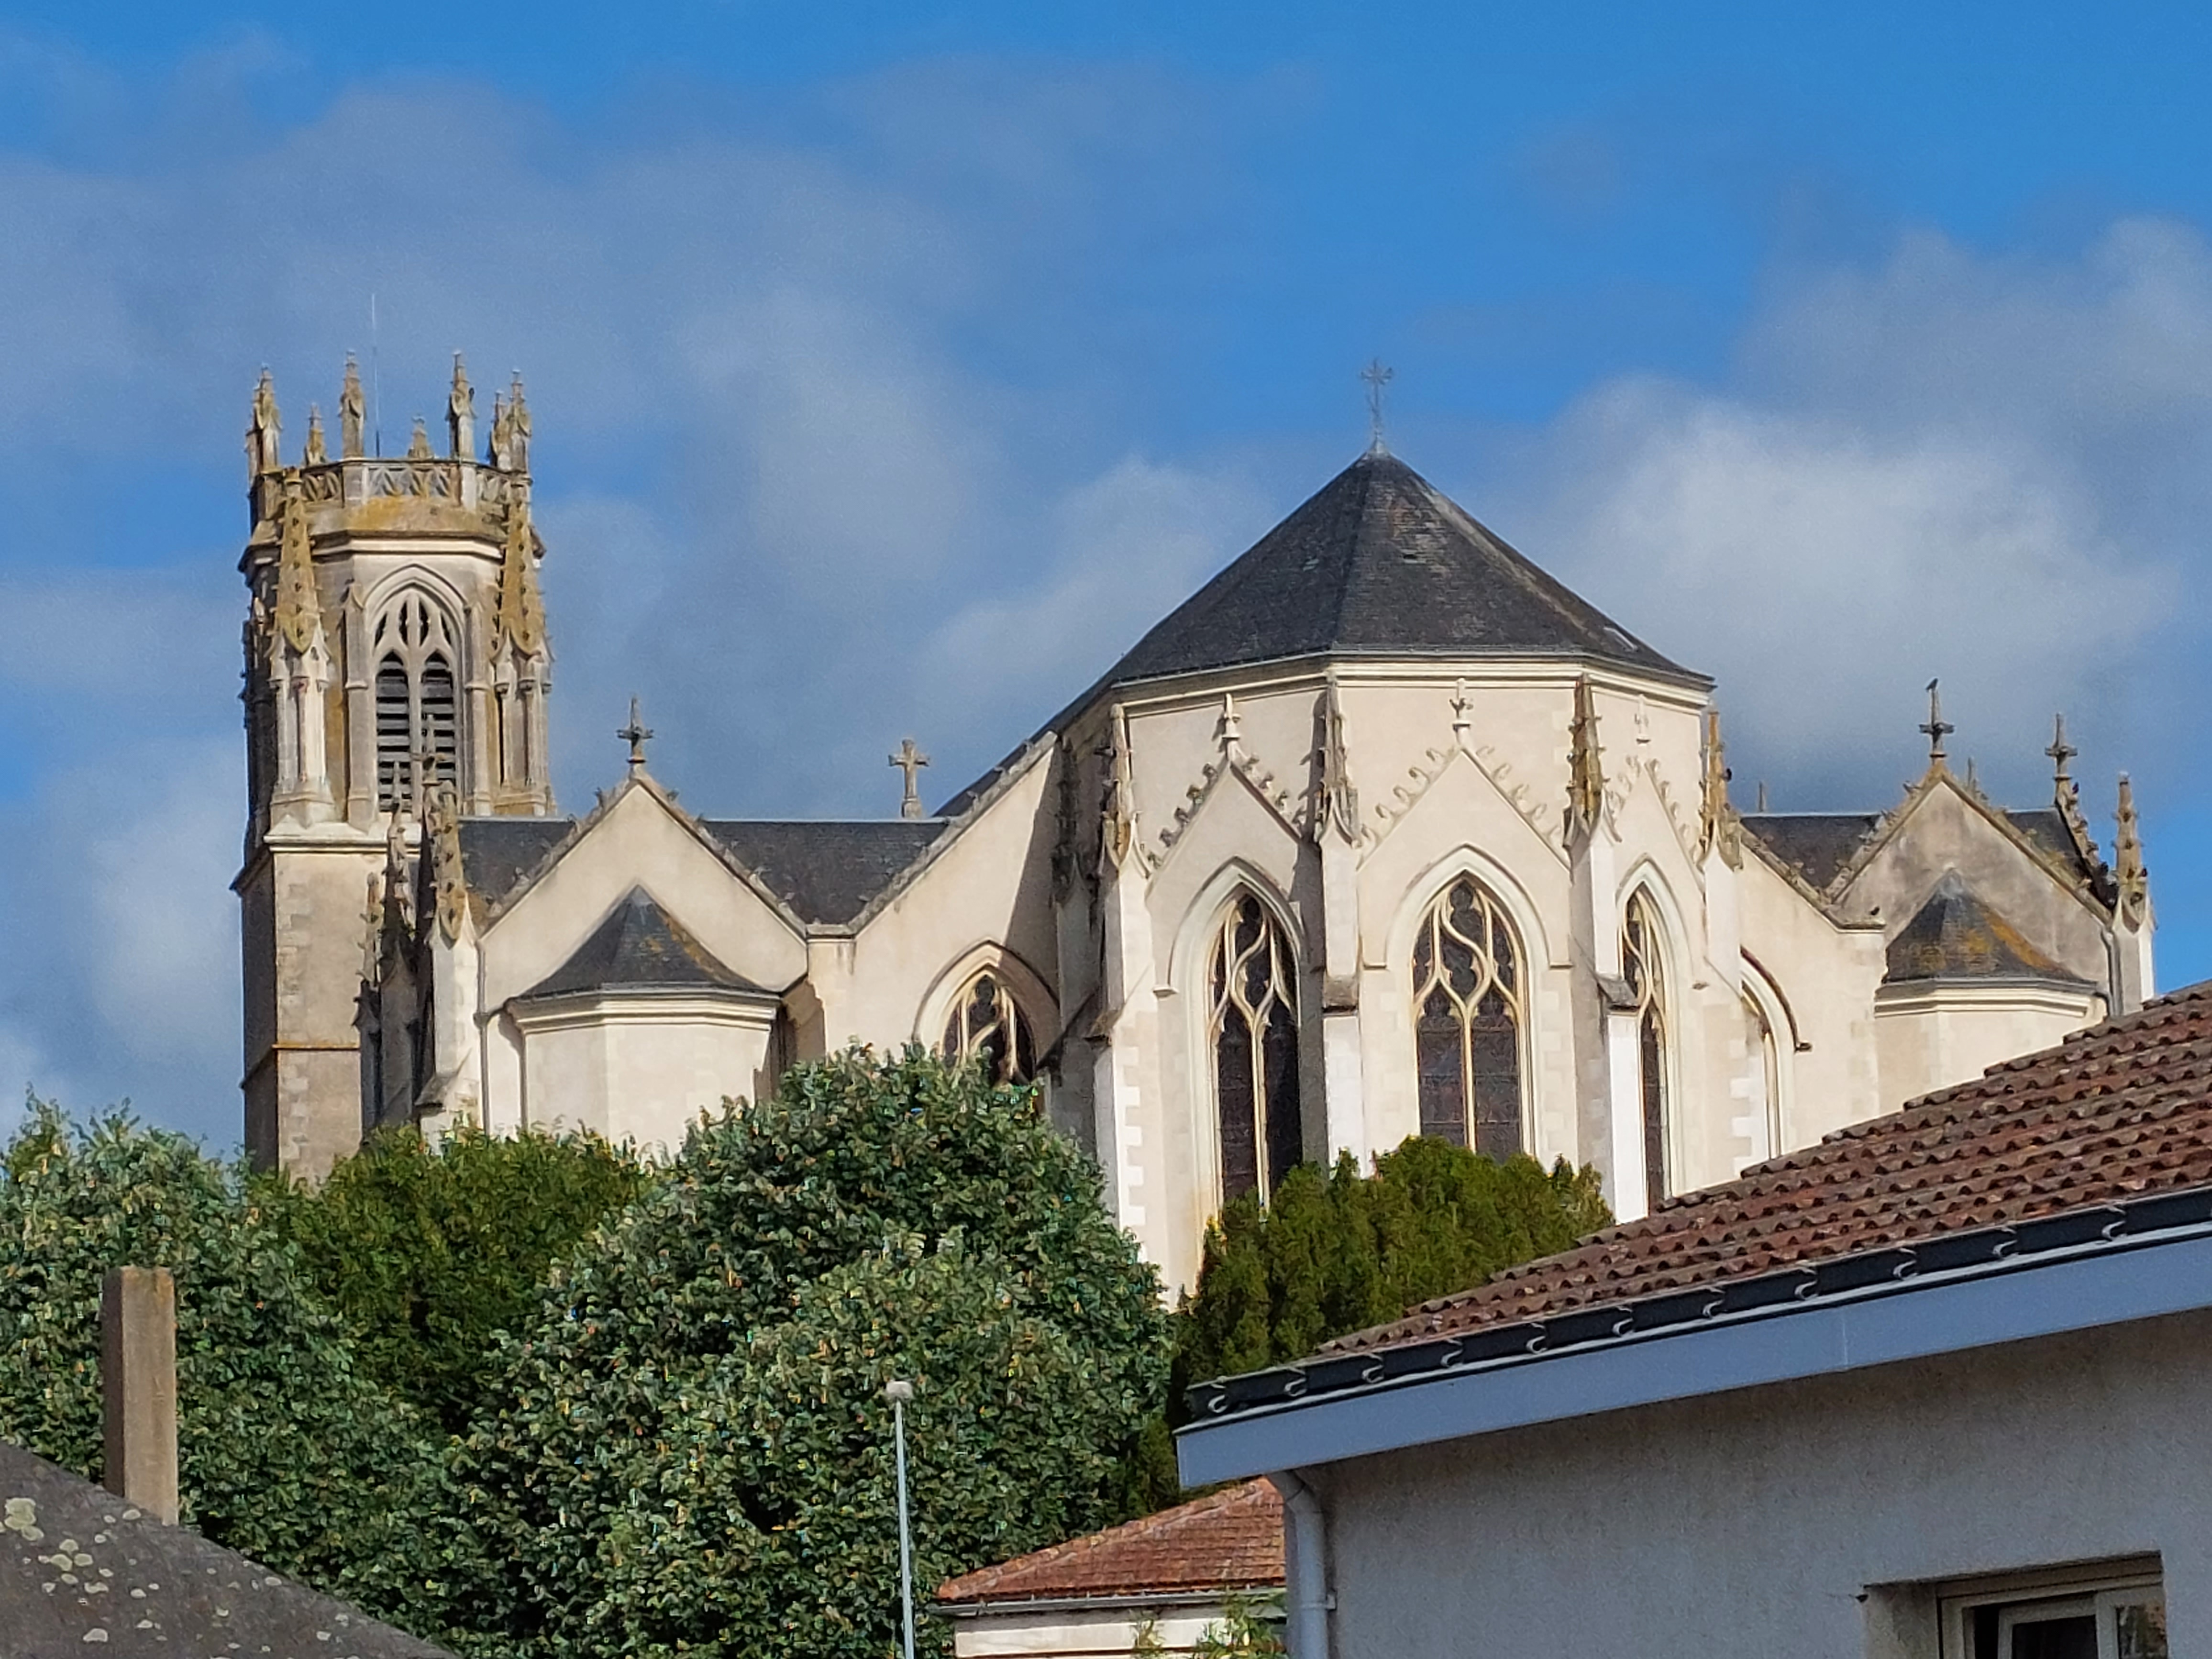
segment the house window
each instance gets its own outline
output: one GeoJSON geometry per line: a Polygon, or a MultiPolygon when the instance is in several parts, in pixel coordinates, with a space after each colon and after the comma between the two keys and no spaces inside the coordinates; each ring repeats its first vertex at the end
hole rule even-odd
{"type": "Polygon", "coordinates": [[[944,1034],[943,1054],[954,1062],[979,1058],[988,1079],[994,1085],[1022,1085],[1033,1079],[1036,1068],[1036,1050],[1030,1026],[1000,974],[988,970],[975,975],[955,1002],[944,1034]]]}
{"type": "Polygon", "coordinates": [[[1948,1598],[1942,1602],[1944,1659],[2169,1659],[2162,1584],[2156,1571],[2085,1578],[2078,1575],[2019,1580],[2005,1586],[1948,1598]]]}
{"type": "Polygon", "coordinates": [[[1758,1158],[1776,1156],[1783,1149],[1780,1128],[1780,1052],[1772,1024],[1760,1000],[1747,988],[1742,996],[1744,1019],[1752,1052],[1747,1056],[1750,1116],[1758,1158]]]}
{"type": "Polygon", "coordinates": [[[454,781],[459,745],[459,704],[454,664],[457,655],[441,611],[417,590],[403,594],[380,621],[373,647],[377,792],[380,809],[410,810],[436,784],[454,781]]]}
{"type": "Polygon", "coordinates": [[[1632,997],[1637,1033],[1638,1079],[1642,1116],[1647,1208],[1656,1210],[1671,1191],[1668,1160],[1668,1028],[1661,933],[1648,892],[1640,889],[1631,896],[1626,912],[1622,951],[1625,976],[1632,997]]]}
{"type": "Polygon", "coordinates": [[[1298,1073],[1298,1038],[1292,951],[1282,928],[1256,897],[1247,891],[1231,903],[1217,933],[1210,963],[1209,1042],[1212,1052],[1223,1201],[1255,1192],[1264,1200],[1304,1154],[1298,1073]]]}
{"type": "Polygon", "coordinates": [[[1461,877],[1439,896],[1423,920],[1413,953],[1413,1012],[1421,1133],[1473,1147],[1486,1157],[1501,1160],[1522,1151],[1522,1045],[1524,994],[1520,952],[1509,921],[1492,894],[1470,877],[1461,877]]]}

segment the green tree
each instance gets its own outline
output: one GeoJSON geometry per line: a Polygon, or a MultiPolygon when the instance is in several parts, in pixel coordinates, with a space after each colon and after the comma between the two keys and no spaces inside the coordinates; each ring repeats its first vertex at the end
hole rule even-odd
{"type": "Polygon", "coordinates": [[[545,1655],[882,1656],[893,1643],[898,1595],[887,1380],[904,1376],[919,1389],[908,1416],[919,1584],[1087,1531],[1111,1519],[1121,1460],[1159,1400],[1168,1364],[1156,1279],[1104,1206],[1095,1168],[1041,1118],[1033,1093],[998,1089],[915,1048],[886,1060],[859,1048],[792,1069],[774,1097],[696,1126],[659,1182],[556,1275],[538,1320],[503,1343],[501,1377],[461,1457],[472,1523],[515,1571],[474,1598],[487,1649],[514,1642],[545,1655]]]}
{"type": "Polygon", "coordinates": [[[1414,1138],[1377,1159],[1373,1175],[1363,1176],[1347,1153],[1332,1170],[1304,1165],[1285,1176],[1266,1208],[1249,1197],[1231,1204],[1206,1233],[1196,1291],[1178,1310],[1171,1417],[1181,1421],[1182,1390],[1195,1382],[1261,1368],[1304,1356],[1334,1337],[1396,1319],[1415,1304],[1480,1285],[1504,1268],[1563,1249],[1610,1222],[1595,1170],[1557,1162],[1548,1170],[1525,1156],[1497,1162],[1435,1139],[1414,1138]]]}
{"type": "Polygon", "coordinates": [[[550,1267],[640,1194],[649,1176],[632,1152],[594,1135],[532,1133],[497,1136],[465,1127],[432,1147],[411,1127],[376,1134],[315,1188],[288,1185],[271,1195],[273,1210],[297,1246],[318,1286],[350,1325],[359,1365],[401,1397],[429,1411],[453,1434],[464,1431],[478,1401],[494,1358],[495,1334],[535,1316],[550,1267]]]}
{"type": "Polygon", "coordinates": [[[272,1225],[245,1170],[208,1158],[189,1140],[112,1115],[75,1128],[52,1106],[34,1100],[0,1168],[0,1435],[95,1480],[101,1466],[99,1301],[105,1272],[119,1264],[168,1267],[176,1281],[180,1492],[185,1522],[216,1540],[412,1629],[428,1632],[441,1619],[447,1582],[469,1556],[466,1538],[441,1519],[458,1507],[445,1479],[434,1424],[394,1399],[357,1367],[344,1324],[319,1296],[296,1249],[272,1225]]]}

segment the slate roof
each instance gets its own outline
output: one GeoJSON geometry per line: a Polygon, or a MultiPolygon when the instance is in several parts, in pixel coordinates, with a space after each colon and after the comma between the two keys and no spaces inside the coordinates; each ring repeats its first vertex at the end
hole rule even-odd
{"type": "Polygon", "coordinates": [[[2004,810],[2002,815],[2027,839],[2061,865],[2087,878],[2098,872],[2084,860],[2062,814],[2055,807],[2032,811],[2004,810]]]}
{"type": "Polygon", "coordinates": [[[1104,678],[1107,684],[1317,654],[1430,654],[1474,657],[1561,656],[1587,658],[1705,684],[1710,682],[1659,654],[1534,565],[1395,457],[1370,452],[1356,460],[1145,635],[1104,678]]]}
{"type": "Polygon", "coordinates": [[[1741,823],[1776,857],[1793,869],[1816,890],[1825,890],[1882,820],[1879,813],[1795,813],[1745,815],[1741,823]]]}
{"type": "Polygon", "coordinates": [[[981,1612],[994,1604],[1094,1599],[1106,1601],[1183,1594],[1197,1595],[1273,1589],[1285,1583],[1282,1502],[1277,1488],[1264,1480],[1243,1483],[1146,1517],[951,1579],[938,1591],[938,1605],[948,1610],[981,1612]]]}
{"type": "Polygon", "coordinates": [[[950,828],[944,820],[783,821],[706,819],[700,825],[809,924],[836,926],[851,921],[950,828]]]}
{"type": "Polygon", "coordinates": [[[524,995],[530,998],[619,989],[725,989],[772,994],[722,964],[696,938],[666,913],[641,887],[633,887],[606,918],[560,967],[524,995]]]}
{"type": "Polygon", "coordinates": [[[437,1659],[447,1651],[371,1619],[340,1601],[307,1590],[184,1528],[161,1526],[104,1490],[19,1447],[0,1443],[0,1652],[12,1659],[79,1659],[89,1652],[119,1659],[437,1659]]]}
{"type": "Polygon", "coordinates": [[[2072,974],[2028,941],[2014,926],[1976,895],[1956,870],[1951,870],[1938,883],[1926,902],[1887,945],[1886,982],[1917,982],[1966,979],[1995,981],[2021,980],[2051,981],[2087,988],[2088,982],[2072,974]]]}
{"type": "Polygon", "coordinates": [[[576,820],[568,817],[479,817],[460,819],[458,830],[464,878],[471,891],[494,905],[504,900],[541,861],[576,829],[576,820]]]}
{"type": "Polygon", "coordinates": [[[1982,1079],[1930,1095],[1904,1109],[1830,1134],[1817,1146],[1748,1170],[1737,1181],[1670,1199],[1650,1217],[1597,1233],[1569,1251],[1510,1270],[1483,1286],[1424,1304],[1402,1320],[1339,1340],[1329,1351],[1375,1350],[1756,1276],[1966,1230],[2014,1224],[2075,1209],[2212,1184],[2212,981],[2153,1001],[2137,1012],[2102,1023],[2057,1047],[1993,1066],[1982,1079]]]}

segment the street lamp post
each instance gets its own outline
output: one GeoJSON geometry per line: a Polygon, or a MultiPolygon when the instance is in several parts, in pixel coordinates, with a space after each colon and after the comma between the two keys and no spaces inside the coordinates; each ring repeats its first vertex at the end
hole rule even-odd
{"type": "Polygon", "coordinates": [[[903,1659],[915,1659],[915,1624],[912,1578],[912,1557],[908,1510],[906,1448],[903,1425],[904,1406],[914,1398],[915,1386],[908,1381],[893,1379],[884,1388],[884,1397],[893,1405],[896,1494],[900,1549],[901,1584],[903,1619],[903,1659]]]}

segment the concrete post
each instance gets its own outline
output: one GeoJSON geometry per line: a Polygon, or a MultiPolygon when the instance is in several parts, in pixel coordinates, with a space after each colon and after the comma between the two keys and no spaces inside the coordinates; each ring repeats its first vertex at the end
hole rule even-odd
{"type": "Polygon", "coordinates": [[[102,1295],[102,1380],[105,1451],[103,1483],[106,1489],[165,1524],[175,1525],[179,1515],[179,1494],[174,1284],[169,1269],[125,1267],[107,1273],[102,1295]]]}

